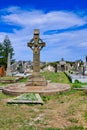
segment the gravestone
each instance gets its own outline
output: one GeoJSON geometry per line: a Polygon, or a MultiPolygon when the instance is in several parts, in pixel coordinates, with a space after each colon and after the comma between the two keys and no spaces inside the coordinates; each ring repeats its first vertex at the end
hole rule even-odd
{"type": "Polygon", "coordinates": [[[41,51],[44,46],[45,48],[45,42],[41,41],[43,40],[39,38],[39,30],[37,29],[34,30],[34,35],[32,39],[31,38],[30,42],[28,42],[27,46],[28,44],[28,48],[29,47],[32,49],[33,53],[33,73],[30,80],[29,79],[28,83],[34,86],[45,86],[47,83],[45,79],[40,73],[40,51],[41,51]]]}
{"type": "Polygon", "coordinates": [[[6,76],[12,76],[11,69],[11,64],[10,57],[10,53],[8,53],[8,54],[7,67],[6,76]]]}
{"type": "Polygon", "coordinates": [[[86,58],[86,62],[84,63],[83,70],[83,75],[86,76],[87,76],[87,56],[84,58],[86,58]]]}
{"type": "Polygon", "coordinates": [[[19,73],[24,73],[24,65],[22,61],[19,63],[19,71],[18,69],[19,73]]]}

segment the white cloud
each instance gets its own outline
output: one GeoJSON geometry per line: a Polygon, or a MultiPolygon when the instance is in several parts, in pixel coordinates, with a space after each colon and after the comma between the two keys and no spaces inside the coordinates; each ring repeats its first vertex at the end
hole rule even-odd
{"type": "MultiPolygon", "coordinates": [[[[11,33],[8,33],[10,39],[15,50],[15,57],[18,59],[24,60],[28,60],[32,58],[32,53],[28,47],[27,48],[27,43],[33,36],[33,29],[37,28],[40,29],[41,33],[40,36],[46,43],[46,47],[42,50],[41,55],[42,58],[41,59],[45,61],[51,61],[61,59],[59,58],[63,57],[67,59],[73,59],[77,57],[79,58],[80,56],[82,57],[86,54],[86,50],[82,55],[82,53],[78,54],[78,50],[83,51],[83,46],[86,46],[87,44],[85,43],[87,40],[87,31],[86,29],[82,30],[79,30],[71,32],[66,32],[58,34],[48,35],[44,35],[44,32],[50,30],[65,29],[70,27],[84,25],[86,22],[86,17],[81,18],[81,17],[76,14],[72,12],[58,11],[56,11],[45,13],[43,11],[37,10],[23,10],[19,7],[9,7],[11,8],[4,9],[0,12],[4,11],[3,12],[5,11],[5,15],[1,15],[2,20],[4,23],[18,26],[23,27],[19,30],[15,29],[12,30],[15,32],[11,33]]],[[[6,32],[1,32],[0,35],[0,39],[5,38],[2,36],[5,36],[6,32]]]]}
{"type": "Polygon", "coordinates": [[[85,47],[87,47],[87,41],[85,42],[80,43],[80,46],[85,47]]]}
{"type": "MultiPolygon", "coordinates": [[[[56,11],[45,13],[41,11],[37,10],[24,10],[18,7],[9,7],[11,8],[7,8],[7,10],[8,14],[6,15],[2,15],[2,19],[3,21],[8,23],[11,24],[18,24],[25,27],[30,26],[38,26],[42,28],[47,27],[49,29],[55,29],[59,28],[58,29],[70,27],[76,25],[82,25],[86,23],[87,22],[83,19],[79,17],[79,16],[72,12],[56,11]]],[[[6,9],[5,10],[6,12],[6,9]]]]}

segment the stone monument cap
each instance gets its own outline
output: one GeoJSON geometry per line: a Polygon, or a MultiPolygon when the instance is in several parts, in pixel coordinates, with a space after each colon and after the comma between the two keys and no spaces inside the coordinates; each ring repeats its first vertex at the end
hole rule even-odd
{"type": "Polygon", "coordinates": [[[40,29],[34,29],[34,35],[38,35],[40,33],[39,30],[40,29]]]}

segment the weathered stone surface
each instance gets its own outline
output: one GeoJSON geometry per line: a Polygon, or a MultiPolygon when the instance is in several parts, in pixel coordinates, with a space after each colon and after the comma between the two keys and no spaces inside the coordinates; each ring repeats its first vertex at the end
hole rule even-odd
{"type": "Polygon", "coordinates": [[[45,86],[47,83],[45,79],[41,74],[40,76],[40,51],[41,51],[44,46],[45,48],[45,42],[42,41],[39,37],[39,31],[40,30],[36,29],[34,31],[34,36],[30,41],[29,43],[28,41],[28,47],[30,47],[33,51],[33,74],[29,81],[29,83],[27,85],[41,86],[45,86]]]}
{"type": "Polygon", "coordinates": [[[35,97],[38,99],[36,100],[23,99],[19,99],[21,98],[23,94],[13,99],[11,99],[6,102],[9,104],[43,104],[44,103],[42,99],[39,94],[35,94],[35,97]]]}
{"type": "Polygon", "coordinates": [[[45,79],[42,75],[37,76],[33,75],[29,80],[27,84],[25,85],[29,86],[27,85],[31,86],[29,85],[38,86],[42,86],[40,85],[45,86],[47,85],[47,83],[45,79]]]}
{"type": "Polygon", "coordinates": [[[2,92],[6,94],[13,95],[17,96],[18,95],[25,93],[33,93],[31,92],[36,93],[38,93],[44,95],[46,95],[58,93],[68,91],[70,90],[70,85],[68,84],[54,83],[48,83],[47,86],[42,87],[44,86],[26,86],[26,84],[22,83],[16,83],[12,85],[8,85],[8,86],[3,88],[2,92]]]}

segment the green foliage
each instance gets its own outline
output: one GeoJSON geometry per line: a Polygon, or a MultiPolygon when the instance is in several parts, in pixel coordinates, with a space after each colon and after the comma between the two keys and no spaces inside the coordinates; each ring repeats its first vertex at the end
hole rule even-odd
{"type": "Polygon", "coordinates": [[[45,76],[46,80],[50,80],[51,82],[64,83],[70,83],[69,79],[68,78],[65,74],[66,73],[61,72],[57,73],[53,72],[43,72],[42,74],[45,76]]]}
{"type": "Polygon", "coordinates": [[[0,56],[4,55],[3,54],[3,46],[0,42],[0,56]]]}
{"type": "Polygon", "coordinates": [[[19,82],[26,82],[30,79],[27,77],[19,80],[21,81],[19,82]]]}
{"type": "Polygon", "coordinates": [[[73,74],[73,71],[69,72],[72,74],[73,74]]]}
{"type": "MultiPolygon", "coordinates": [[[[61,99],[65,96],[69,96],[75,94],[73,93],[77,93],[77,91],[72,89],[70,91],[66,92],[62,92],[51,95],[48,95],[44,96],[46,95],[42,96],[44,95],[41,96],[44,102],[46,102],[53,99],[58,100],[56,99],[61,99]]],[[[63,103],[65,101],[60,100],[60,103],[63,103]]]]}
{"type": "Polygon", "coordinates": [[[23,126],[18,129],[19,130],[38,130],[38,128],[35,128],[31,126],[23,126]]]}
{"type": "Polygon", "coordinates": [[[62,130],[87,130],[87,129],[84,129],[83,126],[73,126],[69,127],[62,130]]]}
{"type": "MultiPolygon", "coordinates": [[[[83,95],[81,91],[76,91],[74,92],[72,89],[73,93],[70,94],[71,91],[66,93],[60,93],[60,94],[49,95],[49,96],[47,95],[47,99],[46,100],[49,100],[48,102],[45,102],[45,104],[43,106],[41,105],[41,106],[36,106],[35,105],[33,107],[32,106],[26,105],[24,104],[24,105],[8,105],[8,104],[6,104],[7,98],[9,99],[11,96],[6,96],[6,95],[0,93],[0,129],[2,129],[2,130],[7,130],[7,127],[9,130],[12,130],[15,129],[15,130],[87,130],[83,128],[83,126],[85,127],[85,120],[84,120],[83,109],[86,112],[85,115],[87,116],[87,114],[86,108],[87,108],[87,96],[86,95],[83,95]],[[49,124],[50,121],[54,121],[52,123],[54,123],[54,124],[57,123],[56,120],[57,118],[55,118],[55,121],[54,118],[56,114],[58,114],[58,118],[60,119],[62,117],[62,120],[63,118],[68,122],[70,121],[71,124],[71,127],[69,127],[68,125],[65,127],[62,125],[63,128],[59,128],[59,126],[57,128],[53,128],[51,124],[49,124]],[[80,119],[78,118],[78,113],[81,114],[81,118],[80,119]],[[81,123],[84,122],[83,124],[84,124],[83,126],[79,126],[80,125],[80,121],[81,123]],[[64,104],[61,104],[61,101],[63,101],[64,102],[64,104]],[[72,114],[74,112],[74,118],[72,114]],[[37,118],[40,117],[41,114],[42,114],[41,118],[37,118]],[[82,122],[81,122],[81,119],[82,119],[82,122]],[[33,126],[30,126],[30,124],[33,126]],[[69,95],[67,93],[69,93],[69,95]],[[61,108],[63,108],[62,110],[61,108]],[[69,121],[68,119],[70,119],[69,121]],[[77,121],[76,119],[78,119],[77,121]],[[75,124],[76,126],[74,126],[75,124]],[[64,112],[63,112],[64,109],[64,112]],[[80,113],[81,110],[81,113],[80,113]],[[37,120],[34,120],[37,119],[37,120]]],[[[61,124],[64,124],[64,122],[61,120],[61,124]]],[[[45,96],[44,97],[45,98],[45,96]]]]}
{"type": "Polygon", "coordinates": [[[50,96],[42,96],[43,101],[46,102],[52,97],[50,96]]]}
{"type": "Polygon", "coordinates": [[[87,123],[87,110],[84,115],[84,117],[87,123]]]}
{"type": "Polygon", "coordinates": [[[15,80],[17,78],[15,77],[8,76],[4,77],[0,77],[0,80],[15,80]]]}
{"type": "Polygon", "coordinates": [[[58,73],[50,72],[44,72],[43,75],[45,76],[46,80],[51,80],[51,82],[58,82],[58,73]]]}
{"type": "Polygon", "coordinates": [[[73,88],[81,88],[81,82],[77,80],[75,80],[75,82],[70,86],[73,88]]]}
{"type": "Polygon", "coordinates": [[[3,43],[0,44],[0,54],[2,57],[0,61],[0,64],[5,66],[5,69],[7,67],[7,63],[8,53],[10,53],[12,63],[13,61],[12,62],[13,58],[12,60],[14,53],[14,52],[13,48],[11,44],[11,42],[8,37],[9,36],[6,36],[3,42],[3,43]]]}
{"type": "Polygon", "coordinates": [[[11,97],[8,95],[6,95],[2,93],[0,93],[0,100],[6,98],[11,97]]]}
{"type": "Polygon", "coordinates": [[[3,63],[3,46],[0,42],[0,65],[4,64],[3,63]]]}
{"type": "Polygon", "coordinates": [[[78,123],[78,120],[75,118],[70,118],[69,121],[73,123],[78,123]]]}
{"type": "Polygon", "coordinates": [[[83,83],[77,80],[74,81],[76,82],[71,85],[72,88],[81,88],[83,86],[84,88],[84,85],[87,85],[87,83],[83,83]]]}
{"type": "Polygon", "coordinates": [[[75,80],[76,85],[78,83],[82,83],[78,80],[75,80]]]}
{"type": "Polygon", "coordinates": [[[1,87],[6,85],[6,83],[0,83],[0,85],[1,87]]]}
{"type": "Polygon", "coordinates": [[[77,93],[77,91],[73,89],[69,90],[67,93],[65,92],[60,95],[67,95],[65,96],[73,95],[71,94],[77,93]]]}
{"type": "Polygon", "coordinates": [[[54,67],[57,65],[57,60],[56,62],[52,62],[47,65],[50,65],[54,67]]]}
{"type": "Polygon", "coordinates": [[[26,93],[24,94],[23,94],[15,98],[15,100],[30,100],[37,101],[38,100],[35,95],[34,93],[26,93]]]}
{"type": "Polygon", "coordinates": [[[62,130],[59,128],[46,128],[43,130],[62,130]]]}
{"type": "Polygon", "coordinates": [[[72,86],[72,88],[81,88],[81,84],[77,83],[73,83],[72,86]]]}

